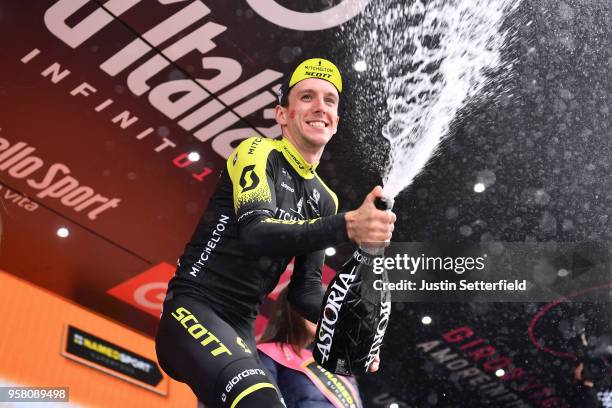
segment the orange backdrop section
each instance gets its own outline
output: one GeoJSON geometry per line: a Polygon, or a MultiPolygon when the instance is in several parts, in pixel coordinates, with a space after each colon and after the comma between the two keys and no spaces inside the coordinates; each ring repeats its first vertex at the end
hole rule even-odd
{"type": "Polygon", "coordinates": [[[186,385],[173,381],[166,376],[162,383],[167,381],[167,395],[163,396],[100,371],[61,356],[64,328],[69,324],[150,359],[156,361],[153,340],[79,307],[55,295],[0,270],[0,308],[2,327],[0,331],[0,382],[23,386],[69,387],[70,402],[83,406],[100,407],[197,407],[196,398],[186,385]]]}

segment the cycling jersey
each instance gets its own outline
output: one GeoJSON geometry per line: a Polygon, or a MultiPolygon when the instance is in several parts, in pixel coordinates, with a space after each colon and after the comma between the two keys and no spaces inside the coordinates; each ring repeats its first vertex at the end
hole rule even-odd
{"type": "Polygon", "coordinates": [[[283,407],[274,379],[257,357],[253,327],[258,305],[276,285],[291,258],[295,256],[294,270],[289,286],[288,298],[295,308],[313,323],[317,321],[323,297],[321,282],[324,248],[348,240],[344,216],[336,214],[338,206],[336,196],[316,175],[316,165],[310,165],[287,140],[274,140],[258,137],[243,141],[229,159],[207,208],[178,263],[177,272],[170,282],[156,339],[156,349],[159,363],[172,378],[187,383],[202,402],[211,407],[236,408],[283,407]]]}
{"type": "Polygon", "coordinates": [[[325,248],[348,240],[343,214],[337,214],[338,204],[336,196],[323,182],[316,173],[316,166],[307,163],[287,139],[275,140],[259,137],[244,140],[229,158],[210,202],[182,256],[175,277],[170,281],[169,290],[175,294],[188,293],[206,300],[228,322],[255,318],[258,306],[266,295],[275,287],[280,276],[293,256],[295,260],[293,275],[289,288],[289,300],[304,317],[313,322],[317,321],[322,300],[321,274],[325,248]]]}

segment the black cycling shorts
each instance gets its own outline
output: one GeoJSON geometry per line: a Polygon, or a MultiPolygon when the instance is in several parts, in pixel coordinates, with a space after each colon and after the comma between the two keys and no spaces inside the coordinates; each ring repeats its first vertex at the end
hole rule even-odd
{"type": "Polygon", "coordinates": [[[161,367],[168,375],[178,381],[187,383],[207,408],[241,408],[284,407],[277,386],[259,359],[253,335],[252,323],[236,324],[231,326],[203,301],[186,295],[180,295],[176,297],[168,296],[165,302],[156,340],[157,357],[161,367]]]}

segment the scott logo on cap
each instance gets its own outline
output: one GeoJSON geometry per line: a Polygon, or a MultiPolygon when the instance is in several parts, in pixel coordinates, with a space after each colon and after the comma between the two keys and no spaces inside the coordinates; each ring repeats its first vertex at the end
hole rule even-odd
{"type": "Polygon", "coordinates": [[[309,59],[301,63],[294,71],[291,76],[289,83],[289,88],[290,88],[302,80],[309,78],[316,78],[323,79],[331,83],[335,86],[339,93],[342,91],[342,79],[338,69],[333,63],[327,60],[319,58],[312,58],[314,59],[309,59]]]}

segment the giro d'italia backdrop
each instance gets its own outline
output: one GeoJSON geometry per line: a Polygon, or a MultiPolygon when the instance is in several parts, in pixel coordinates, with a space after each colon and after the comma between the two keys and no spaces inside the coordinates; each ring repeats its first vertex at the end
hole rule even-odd
{"type": "MultiPolygon", "coordinates": [[[[344,78],[339,130],[321,159],[320,174],[339,195],[341,210],[355,209],[374,185],[380,184],[389,146],[380,131],[388,118],[380,74],[384,58],[375,59],[376,53],[407,53],[411,50],[380,46],[372,32],[380,8],[398,7],[403,1],[333,0],[308,1],[220,0],[43,0],[31,2],[8,1],[0,5],[1,70],[0,87],[0,194],[2,201],[1,269],[150,337],[154,335],[165,291],[176,261],[207,204],[229,153],[242,140],[250,136],[277,137],[281,132],[274,120],[275,92],[285,71],[309,57],[328,57],[340,67],[344,78]],[[355,61],[368,57],[366,71],[354,69],[355,61]],[[58,237],[60,227],[68,230],[68,237],[58,237]],[[200,160],[187,157],[197,151],[200,160]]],[[[501,28],[512,31],[512,40],[502,53],[508,73],[477,102],[464,108],[450,126],[449,138],[416,181],[396,197],[394,242],[438,241],[477,244],[496,241],[604,242],[612,238],[609,209],[612,202],[610,116],[612,88],[612,5],[604,0],[523,0],[501,28]],[[475,183],[484,183],[486,191],[474,192],[475,183]]],[[[591,303],[588,293],[609,292],[610,279],[603,278],[575,290],[549,294],[550,302],[395,302],[383,349],[380,373],[359,378],[365,407],[382,407],[394,402],[403,407],[574,407],[579,391],[575,385],[576,339],[582,328],[595,337],[611,333],[608,302],[591,303]],[[424,315],[432,317],[432,325],[421,324],[424,315]],[[502,378],[493,374],[500,366],[506,370],[502,378]]],[[[607,260],[607,251],[596,251],[591,260],[588,253],[567,267],[588,275],[590,266],[607,260]]],[[[330,279],[354,248],[347,244],[327,259],[326,279],[330,279]]],[[[276,292],[263,304],[257,330],[262,330],[276,292]]]]}

